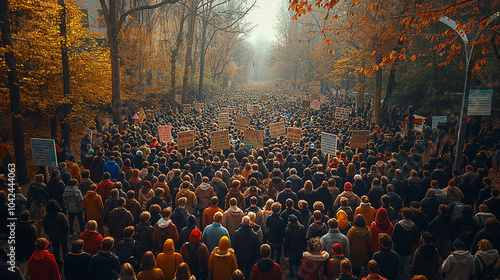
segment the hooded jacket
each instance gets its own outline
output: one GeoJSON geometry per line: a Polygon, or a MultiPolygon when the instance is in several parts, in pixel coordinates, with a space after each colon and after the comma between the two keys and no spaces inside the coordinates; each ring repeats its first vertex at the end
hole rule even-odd
{"type": "Polygon", "coordinates": [[[232,240],[231,238],[232,248],[234,249],[237,259],[237,260],[240,265],[245,264],[252,264],[256,262],[259,258],[260,254],[260,243],[258,239],[258,235],[251,226],[247,225],[240,225],[239,229],[235,231],[232,240]]]}
{"type": "Polygon", "coordinates": [[[287,227],[285,231],[284,248],[285,255],[296,255],[300,254],[304,251],[306,243],[306,232],[305,227],[298,222],[290,222],[287,227]]]}
{"type": "Polygon", "coordinates": [[[105,164],[106,164],[105,160],[101,157],[97,157],[96,155],[92,161],[90,171],[90,177],[93,182],[100,182],[102,178],[103,170],[105,164]]]}
{"type": "Polygon", "coordinates": [[[66,160],[65,163],[67,164],[67,168],[66,168],[68,172],[72,175],[72,178],[76,179],[79,181],[81,181],[81,177],[80,170],[79,166],[76,163],[69,160],[66,160]]]}
{"type": "Polygon", "coordinates": [[[120,168],[118,164],[114,161],[108,160],[104,166],[103,167],[102,173],[108,172],[110,174],[110,178],[112,179],[116,179],[120,171],[120,168]]]}
{"type": "Polygon", "coordinates": [[[171,221],[173,220],[166,220],[162,218],[160,218],[153,228],[153,233],[152,237],[153,241],[158,243],[158,248],[162,248],[161,247],[165,248],[164,242],[167,241],[164,239],[172,239],[176,244],[179,240],[179,234],[176,225],[171,221]]]}
{"type": "Polygon", "coordinates": [[[396,252],[390,249],[382,248],[373,255],[373,259],[379,264],[379,275],[383,276],[389,280],[396,280],[399,270],[400,266],[398,256],[396,252]]]}
{"type": "Polygon", "coordinates": [[[100,195],[99,196],[96,192],[90,191],[88,191],[83,200],[82,205],[86,210],[87,221],[88,220],[94,220],[98,221],[102,219],[103,219],[104,206],[100,195]]]}
{"type": "Polygon", "coordinates": [[[251,271],[250,278],[250,280],[281,280],[282,278],[282,271],[280,266],[271,259],[261,259],[255,264],[254,265],[251,271]]]}
{"type": "Polygon", "coordinates": [[[87,274],[87,279],[106,280],[113,280],[118,279],[121,267],[119,258],[114,254],[110,252],[105,252],[100,251],[92,257],[89,263],[87,274]]]}
{"type": "Polygon", "coordinates": [[[353,269],[360,269],[364,262],[368,249],[371,245],[372,241],[372,235],[368,227],[361,227],[353,226],[346,235],[349,241],[350,247],[350,258],[352,265],[353,269]]]}
{"type": "Polygon", "coordinates": [[[201,236],[199,230],[196,234],[191,234],[189,238],[189,242],[184,243],[181,248],[180,253],[183,257],[183,261],[189,264],[189,259],[190,251],[194,250],[198,243],[199,244],[196,250],[196,256],[198,260],[199,271],[196,272],[190,267],[191,274],[198,275],[202,272],[208,270],[208,265],[209,253],[206,245],[201,242],[201,236]]]}
{"type": "Polygon", "coordinates": [[[101,250],[101,246],[103,238],[101,234],[100,233],[86,230],[79,236],[79,240],[80,239],[84,240],[83,252],[84,251],[93,256],[94,255],[101,250]]]}
{"type": "Polygon", "coordinates": [[[195,194],[197,198],[198,206],[199,209],[203,209],[207,208],[210,204],[210,201],[212,197],[217,195],[213,188],[207,183],[206,182],[202,182],[196,189],[195,194]]]}
{"type": "Polygon", "coordinates": [[[88,267],[91,257],[91,255],[83,251],[76,253],[70,252],[64,256],[64,269],[65,279],[80,280],[85,280],[87,279],[86,275],[88,267]]]}
{"type": "Polygon", "coordinates": [[[238,228],[241,222],[241,220],[244,215],[243,211],[241,209],[236,206],[233,206],[228,208],[228,210],[223,213],[222,224],[228,231],[231,237],[238,228]]]}
{"type": "Polygon", "coordinates": [[[319,278],[320,274],[321,274],[327,277],[333,273],[333,269],[331,263],[328,252],[322,251],[318,255],[307,252],[303,252],[303,258],[299,274],[300,277],[305,280],[322,280],[319,278]],[[319,269],[323,269],[322,273],[319,269]]]}
{"type": "Polygon", "coordinates": [[[340,232],[338,228],[333,228],[335,229],[330,228],[327,234],[323,235],[320,240],[323,248],[332,256],[333,252],[332,251],[332,245],[336,243],[339,243],[342,247],[344,256],[347,258],[351,257],[350,256],[350,250],[349,241],[347,237],[341,233],[340,232]]]}
{"type": "Polygon", "coordinates": [[[231,279],[231,275],[234,270],[238,269],[237,261],[234,254],[234,250],[230,247],[230,243],[228,238],[224,236],[219,240],[219,246],[214,248],[209,258],[208,268],[213,280],[224,280],[231,279]]]}
{"type": "Polygon", "coordinates": [[[52,178],[48,181],[47,186],[47,190],[49,194],[49,199],[54,199],[58,202],[61,207],[64,207],[63,195],[65,191],[65,185],[63,181],[58,178],[52,178]]]}
{"type": "Polygon", "coordinates": [[[476,270],[475,274],[478,275],[483,271],[485,267],[483,266],[489,267],[493,265],[493,268],[497,270],[500,269],[500,261],[498,251],[495,249],[484,250],[486,251],[481,250],[477,251],[474,257],[476,270]],[[484,266],[483,264],[484,261],[484,266]]]}
{"type": "Polygon", "coordinates": [[[468,280],[470,276],[476,271],[474,259],[473,258],[469,251],[455,251],[450,254],[446,260],[442,265],[442,271],[447,274],[445,279],[462,280],[468,280]]]}
{"type": "Polygon", "coordinates": [[[163,271],[166,280],[170,280],[174,279],[175,272],[179,266],[183,261],[182,255],[175,252],[174,242],[175,241],[169,238],[164,242],[163,247],[163,253],[158,254],[156,261],[156,267],[161,269],[163,271]]]}
{"type": "Polygon", "coordinates": [[[371,225],[371,224],[374,220],[377,212],[374,207],[372,207],[370,202],[366,203],[361,202],[359,207],[355,209],[354,216],[358,215],[356,214],[360,214],[364,217],[366,225],[371,225]]]}
{"type": "Polygon", "coordinates": [[[34,221],[30,221],[22,222],[24,221],[19,221],[16,226],[16,240],[21,240],[24,242],[18,242],[16,247],[16,261],[23,262],[29,260],[35,249],[34,245],[37,238],[36,231],[36,227],[33,225],[34,221]]]}
{"type": "Polygon", "coordinates": [[[61,212],[48,212],[43,219],[43,226],[45,233],[49,235],[50,240],[54,242],[59,241],[65,241],[68,233],[69,229],[68,221],[65,215],[61,212]]]}
{"type": "Polygon", "coordinates": [[[328,228],[324,222],[313,222],[309,227],[307,232],[306,239],[308,240],[315,237],[321,237],[327,233],[328,232],[328,228]]]}
{"type": "Polygon", "coordinates": [[[206,244],[207,248],[210,252],[216,247],[218,243],[217,240],[219,240],[224,236],[229,237],[229,234],[226,228],[225,228],[219,223],[215,223],[215,222],[207,226],[203,232],[202,239],[203,243],[206,244]]]}
{"type": "Polygon", "coordinates": [[[83,211],[82,203],[83,199],[83,197],[79,189],[75,186],[67,186],[63,194],[63,197],[64,205],[68,213],[79,213],[83,211]]]}
{"type": "Polygon", "coordinates": [[[59,272],[58,266],[53,255],[47,250],[40,251],[34,251],[28,262],[28,269],[31,279],[36,280],[60,280],[61,278],[59,272]]]}
{"type": "Polygon", "coordinates": [[[217,212],[224,212],[222,209],[217,206],[214,206],[212,205],[204,209],[202,217],[202,228],[200,229],[204,230],[206,227],[207,226],[213,223],[214,215],[217,212]]]}
{"type": "Polygon", "coordinates": [[[182,197],[186,197],[187,201],[185,208],[190,214],[194,214],[194,209],[195,209],[197,205],[197,201],[195,193],[191,191],[187,188],[182,188],[177,194],[175,198],[175,205],[178,206],[178,199],[182,197]]]}
{"type": "Polygon", "coordinates": [[[413,261],[410,272],[411,275],[424,275],[428,279],[434,279],[439,269],[440,264],[439,259],[439,253],[437,249],[434,244],[425,244],[418,247],[414,254],[413,261]]]}
{"type": "Polygon", "coordinates": [[[402,220],[394,226],[394,228],[392,236],[394,249],[397,253],[404,256],[408,256],[412,254],[414,244],[419,237],[417,228],[413,222],[409,220],[402,220]]]}
{"type": "Polygon", "coordinates": [[[229,200],[234,197],[235,198],[237,199],[237,204],[235,205],[241,209],[245,209],[245,198],[241,192],[239,188],[231,188],[225,198],[225,205],[229,210],[229,200]]]}
{"type": "Polygon", "coordinates": [[[115,184],[108,179],[104,179],[98,184],[96,192],[101,196],[104,201],[106,201],[111,195],[111,190],[115,184]]]}

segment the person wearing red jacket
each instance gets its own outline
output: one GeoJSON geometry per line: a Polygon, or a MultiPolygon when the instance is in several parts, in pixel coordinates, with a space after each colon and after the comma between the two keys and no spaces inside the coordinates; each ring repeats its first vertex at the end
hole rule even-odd
{"type": "Polygon", "coordinates": [[[94,220],[89,220],[86,225],[86,229],[78,238],[84,240],[83,251],[91,255],[92,256],[96,254],[97,252],[101,250],[102,242],[103,238],[101,234],[98,233],[97,229],[98,223],[94,220]]]}
{"type": "Polygon", "coordinates": [[[49,244],[48,240],[44,238],[38,238],[35,243],[35,248],[37,250],[33,253],[28,262],[28,271],[32,280],[59,280],[61,279],[58,266],[54,257],[47,249],[49,244]]]}
{"type": "Polygon", "coordinates": [[[103,175],[103,177],[102,181],[98,184],[97,189],[97,194],[99,194],[104,202],[105,201],[111,196],[111,189],[113,189],[114,184],[110,179],[110,174],[107,172],[106,171],[103,175]]]}
{"type": "Polygon", "coordinates": [[[262,259],[257,262],[252,268],[249,280],[267,280],[265,279],[274,280],[282,280],[282,271],[280,265],[276,263],[270,258],[271,252],[271,247],[267,244],[263,244],[260,248],[260,252],[262,259]]]}
{"type": "Polygon", "coordinates": [[[157,243],[156,249],[160,251],[160,253],[163,248],[163,244],[168,238],[172,239],[176,244],[179,240],[179,236],[176,225],[172,221],[170,218],[172,212],[170,207],[166,207],[168,208],[163,209],[162,216],[154,226],[153,230],[153,234],[152,238],[155,243],[157,243]]]}

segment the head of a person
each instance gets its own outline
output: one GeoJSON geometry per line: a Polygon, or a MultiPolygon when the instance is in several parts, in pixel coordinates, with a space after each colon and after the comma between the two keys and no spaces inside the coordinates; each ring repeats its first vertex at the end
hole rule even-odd
{"type": "Polygon", "coordinates": [[[101,247],[103,252],[109,252],[113,246],[114,242],[114,238],[109,236],[107,237],[106,237],[102,240],[101,247]]]}
{"type": "Polygon", "coordinates": [[[366,222],[364,218],[361,214],[357,214],[354,219],[353,225],[357,227],[361,227],[362,228],[366,227],[366,222]]]}
{"type": "Polygon", "coordinates": [[[368,263],[367,268],[369,272],[370,273],[374,273],[372,274],[378,273],[379,269],[379,267],[378,263],[374,260],[370,260],[368,263]]]}
{"type": "Polygon", "coordinates": [[[39,238],[35,241],[35,245],[34,246],[36,251],[42,251],[47,249],[49,245],[49,241],[45,238],[39,238]]]}
{"type": "Polygon", "coordinates": [[[279,214],[281,210],[281,204],[279,202],[275,202],[273,203],[272,204],[271,209],[274,215],[275,214],[279,214]]]}
{"type": "Polygon", "coordinates": [[[78,253],[82,251],[84,244],[84,240],[80,239],[76,239],[78,240],[73,241],[71,245],[71,252],[74,253],[78,253]]]}
{"type": "Polygon", "coordinates": [[[123,280],[134,280],[136,279],[136,275],[133,266],[129,263],[125,263],[121,266],[120,275],[120,279],[123,280]]]}
{"type": "Polygon", "coordinates": [[[424,244],[431,244],[433,241],[433,237],[431,233],[427,231],[422,231],[421,234],[421,242],[424,244]]]}
{"type": "Polygon", "coordinates": [[[317,237],[316,237],[309,239],[307,242],[307,248],[310,254],[311,253],[316,253],[321,252],[322,248],[322,246],[319,238],[317,237]]]}
{"type": "Polygon", "coordinates": [[[392,238],[386,233],[379,233],[378,239],[380,247],[386,249],[390,249],[392,245],[392,238]]]}
{"type": "Polygon", "coordinates": [[[97,222],[94,220],[89,220],[86,225],[86,230],[89,231],[93,232],[97,232],[97,222]]]}
{"type": "Polygon", "coordinates": [[[352,265],[349,259],[345,258],[345,259],[341,261],[340,265],[340,269],[342,274],[347,276],[351,276],[352,274],[352,265]]]}
{"type": "Polygon", "coordinates": [[[260,254],[263,259],[269,259],[271,254],[271,249],[270,245],[266,244],[262,244],[260,248],[260,254]]]}
{"type": "Polygon", "coordinates": [[[487,239],[481,239],[478,243],[477,245],[478,249],[484,251],[492,249],[494,249],[493,244],[487,239]]]}
{"type": "Polygon", "coordinates": [[[223,217],[223,213],[219,212],[216,212],[214,215],[214,222],[217,223],[221,223],[223,217]]]}

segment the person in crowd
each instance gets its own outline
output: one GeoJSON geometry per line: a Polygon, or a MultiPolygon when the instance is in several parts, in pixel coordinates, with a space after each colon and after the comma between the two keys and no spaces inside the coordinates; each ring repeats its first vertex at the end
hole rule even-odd
{"type": "Polygon", "coordinates": [[[222,226],[221,221],[222,223],[223,216],[222,212],[215,212],[213,219],[214,221],[213,223],[207,226],[203,232],[202,239],[203,243],[206,245],[209,252],[212,252],[218,244],[216,240],[220,240],[223,236],[225,236],[229,238],[229,233],[226,228],[222,226]]]}
{"type": "Polygon", "coordinates": [[[98,225],[96,221],[94,220],[89,220],[86,225],[86,228],[83,232],[78,238],[84,241],[82,250],[92,256],[94,255],[101,250],[102,242],[103,238],[101,234],[97,232],[98,225]]]}
{"type": "Polygon", "coordinates": [[[330,218],[328,221],[328,232],[319,239],[321,243],[323,248],[332,256],[333,252],[332,246],[337,243],[341,246],[342,254],[343,255],[348,258],[350,257],[350,249],[349,242],[348,238],[339,231],[338,226],[338,221],[334,218],[330,218]]]}
{"type": "Polygon", "coordinates": [[[315,210],[313,214],[313,217],[314,221],[309,227],[307,231],[306,238],[308,240],[315,237],[321,237],[327,233],[328,229],[328,228],[325,222],[323,222],[322,218],[322,214],[320,210],[315,210]]]}
{"type": "Polygon", "coordinates": [[[454,251],[446,258],[442,265],[442,270],[445,274],[445,279],[449,279],[464,280],[470,279],[470,276],[474,274],[476,271],[474,258],[473,257],[467,249],[466,251],[465,244],[457,237],[453,242],[453,247],[454,251]]]}
{"type": "Polygon", "coordinates": [[[238,266],[236,258],[234,254],[234,250],[230,246],[230,242],[227,236],[222,236],[219,242],[219,246],[215,247],[213,251],[211,252],[208,263],[208,269],[211,276],[213,280],[223,280],[230,279],[233,272],[238,269],[238,266]]]}
{"type": "Polygon", "coordinates": [[[233,197],[229,200],[228,206],[229,204],[229,208],[223,213],[222,226],[228,230],[230,236],[232,237],[239,226],[241,222],[241,220],[244,215],[243,211],[237,206],[237,199],[233,197]]]}
{"type": "Polygon", "coordinates": [[[102,247],[100,251],[91,258],[88,266],[87,273],[87,279],[109,280],[113,280],[118,279],[119,274],[121,270],[120,260],[111,250],[114,244],[114,239],[111,237],[105,237],[102,242],[102,247]]]}
{"type": "Polygon", "coordinates": [[[65,278],[69,279],[82,280],[87,280],[87,270],[92,256],[83,250],[84,242],[82,239],[78,239],[72,242],[71,248],[71,252],[70,252],[64,256],[64,274],[65,278]]]}
{"type": "MultiPolygon", "coordinates": [[[[285,230],[285,235],[283,248],[284,250],[285,257],[288,257],[289,261],[289,273],[291,279],[296,276],[300,267],[300,262],[306,243],[306,231],[304,226],[299,223],[297,216],[293,214],[288,216],[288,224],[285,230]]],[[[271,254],[271,248],[268,244],[269,249],[271,254]]],[[[262,246],[261,248],[261,255],[262,253],[262,246]]]]}
{"type": "Polygon", "coordinates": [[[201,230],[203,230],[209,225],[213,223],[213,219],[215,212],[219,212],[223,213],[223,210],[217,206],[218,204],[218,198],[217,196],[213,196],[210,201],[210,206],[209,206],[203,210],[202,221],[202,225],[201,230]]]}
{"type": "Polygon", "coordinates": [[[372,242],[370,248],[371,255],[377,252],[380,250],[379,243],[379,233],[383,233],[391,235],[393,230],[393,226],[388,217],[387,211],[383,208],[378,208],[375,219],[370,226],[370,231],[372,234],[372,242]]]}
{"type": "Polygon", "coordinates": [[[183,228],[180,233],[179,238],[178,246],[179,250],[181,245],[182,247],[182,244],[189,241],[189,237],[192,231],[197,228],[196,222],[197,224],[196,217],[193,215],[189,215],[186,222],[186,227],[183,228]]]}
{"type": "Polygon", "coordinates": [[[349,241],[350,247],[350,259],[352,263],[353,271],[354,275],[359,276],[359,273],[364,263],[367,253],[372,241],[371,233],[367,225],[363,216],[359,214],[357,214],[354,220],[353,226],[346,235],[349,241]]]}
{"type": "Polygon", "coordinates": [[[202,215],[205,209],[211,205],[210,200],[211,202],[211,198],[217,195],[214,189],[210,186],[208,177],[202,177],[202,182],[196,189],[195,194],[197,198],[197,212],[196,210],[197,216],[198,216],[202,215]]]}
{"type": "Polygon", "coordinates": [[[483,229],[477,233],[477,234],[472,245],[472,253],[476,253],[478,246],[480,240],[485,239],[489,240],[493,245],[493,249],[500,250],[500,241],[498,237],[500,233],[500,222],[495,218],[488,218],[485,223],[483,229]]]}
{"type": "Polygon", "coordinates": [[[478,250],[474,257],[476,270],[474,274],[477,279],[493,279],[494,277],[498,277],[500,266],[498,250],[494,249],[492,244],[488,239],[483,239],[478,242],[478,250]]]}
{"type": "MultiPolygon", "coordinates": [[[[139,217],[142,212],[141,205],[135,198],[135,193],[133,190],[129,190],[127,193],[125,208],[126,209],[131,213],[134,219],[134,224],[140,223],[139,222],[139,217]]],[[[161,192],[162,189],[157,189],[161,192]]],[[[149,207],[146,209],[149,209],[150,205],[149,207]]]]}
{"type": "Polygon", "coordinates": [[[44,238],[38,238],[35,243],[35,250],[31,256],[28,262],[28,271],[31,279],[36,280],[61,280],[59,269],[59,267],[53,254],[50,253],[47,249],[49,245],[49,241],[44,238]]]}
{"type": "Polygon", "coordinates": [[[82,205],[83,197],[80,191],[77,187],[78,181],[74,179],[70,179],[63,194],[63,199],[66,211],[67,211],[69,220],[69,228],[70,238],[74,235],[73,227],[75,216],[78,220],[80,231],[83,232],[84,230],[83,209],[82,205]]]}
{"type": "Polygon", "coordinates": [[[137,278],[137,280],[161,280],[165,279],[165,277],[163,271],[159,268],[155,267],[156,262],[154,254],[150,251],[146,251],[142,256],[140,266],[142,270],[142,271],[138,273],[137,278]]]}
{"type": "Polygon", "coordinates": [[[440,255],[443,259],[447,257],[450,253],[450,248],[453,235],[452,229],[452,221],[451,216],[449,213],[449,207],[442,203],[439,207],[439,215],[435,219],[430,222],[429,227],[429,232],[433,235],[435,242],[437,248],[440,253],[440,255]]]}
{"type": "Polygon", "coordinates": [[[250,276],[250,280],[283,280],[281,267],[270,258],[271,253],[271,249],[268,244],[264,244],[260,246],[260,254],[261,258],[258,262],[253,265],[250,276]]]}
{"type": "Polygon", "coordinates": [[[179,200],[181,197],[185,197],[186,199],[185,209],[190,213],[188,214],[195,214],[195,211],[194,211],[197,206],[197,198],[194,192],[190,190],[193,186],[190,182],[186,181],[185,181],[181,184],[181,188],[180,190],[176,195],[175,200],[176,202],[176,206],[179,206],[179,200]]]}
{"type": "Polygon", "coordinates": [[[82,202],[82,205],[85,210],[86,216],[86,221],[94,220],[97,222],[99,231],[102,235],[104,233],[103,224],[103,219],[104,207],[101,196],[96,193],[96,186],[94,183],[89,189],[82,202]]]}
{"type": "Polygon", "coordinates": [[[235,232],[231,240],[231,246],[234,250],[239,268],[244,272],[246,280],[250,278],[250,274],[254,264],[258,260],[259,256],[259,249],[260,245],[257,234],[250,225],[250,219],[248,216],[244,216],[241,220],[241,225],[235,232]]]}
{"type": "Polygon", "coordinates": [[[106,172],[104,172],[102,176],[102,180],[97,180],[101,182],[97,185],[97,194],[99,194],[104,201],[108,199],[111,195],[111,191],[113,188],[114,184],[110,179],[110,173],[106,172]]]}
{"type": "Polygon", "coordinates": [[[367,196],[365,195],[361,197],[362,202],[361,202],[359,207],[355,209],[354,215],[361,214],[365,219],[365,221],[367,225],[371,225],[375,218],[377,211],[371,204],[367,196]]]}
{"type": "Polygon", "coordinates": [[[373,259],[378,263],[379,267],[379,274],[389,280],[396,280],[400,269],[398,256],[395,251],[391,250],[392,246],[392,240],[389,234],[383,233],[379,233],[377,242],[380,250],[373,254],[373,259]]]}
{"type": "Polygon", "coordinates": [[[402,220],[395,224],[392,235],[392,239],[394,244],[394,249],[398,256],[399,260],[399,266],[400,266],[398,279],[407,279],[409,274],[410,268],[410,260],[413,253],[414,244],[419,237],[418,234],[418,230],[415,224],[411,220],[413,213],[410,208],[404,207],[406,208],[401,209],[401,214],[402,220]]]}
{"type": "Polygon", "coordinates": [[[31,182],[28,188],[27,204],[29,208],[32,217],[35,222],[35,224],[37,231],[37,236],[41,236],[42,232],[42,220],[45,213],[45,208],[49,200],[49,194],[46,186],[44,182],[44,176],[41,174],[37,174],[35,177],[33,182],[31,182]]]}
{"type": "Polygon", "coordinates": [[[27,268],[28,262],[31,256],[35,250],[35,243],[37,238],[36,231],[36,227],[33,225],[34,221],[30,219],[30,210],[23,210],[19,215],[19,221],[16,227],[16,237],[18,240],[22,240],[22,242],[17,243],[16,253],[15,257],[19,264],[21,275],[26,276],[27,274],[27,268]]]}
{"type": "Polygon", "coordinates": [[[51,199],[47,204],[47,213],[43,219],[43,224],[44,232],[48,235],[49,239],[52,243],[53,254],[58,266],[62,268],[62,265],[60,253],[60,248],[65,256],[68,252],[68,245],[67,236],[69,231],[69,227],[67,219],[65,215],[61,212],[61,208],[56,200],[51,199]]]}
{"type": "Polygon", "coordinates": [[[177,227],[171,218],[171,208],[168,207],[162,210],[162,218],[158,220],[158,222],[154,225],[152,239],[156,244],[156,250],[160,251],[165,247],[164,245],[167,239],[172,239],[176,244],[179,240],[179,233],[177,227]]]}
{"type": "Polygon", "coordinates": [[[322,250],[321,241],[317,238],[312,238],[307,241],[307,251],[303,253],[304,258],[303,258],[300,270],[298,275],[302,279],[307,280],[311,280],[324,279],[324,277],[328,277],[333,274],[333,270],[332,266],[328,252],[322,250]]]}
{"type": "Polygon", "coordinates": [[[369,260],[371,261],[368,261],[367,268],[369,275],[366,277],[361,278],[364,280],[386,280],[388,279],[384,277],[379,274],[379,264],[374,260],[369,260]]]}
{"type": "Polygon", "coordinates": [[[208,264],[209,252],[206,245],[200,241],[203,239],[201,233],[199,229],[194,229],[191,233],[189,237],[189,241],[183,244],[180,251],[184,261],[188,264],[190,272],[198,279],[206,279],[208,275],[208,264]]]}
{"type": "Polygon", "coordinates": [[[163,249],[162,253],[158,254],[155,267],[160,268],[164,275],[166,280],[173,280],[176,271],[182,262],[184,261],[181,254],[175,252],[175,247],[174,240],[167,238],[163,244],[163,249]]]}
{"type": "MultiPolygon", "coordinates": [[[[60,206],[64,207],[63,195],[64,195],[65,190],[66,186],[64,182],[60,179],[60,171],[58,170],[54,170],[51,175],[50,179],[47,183],[47,190],[49,194],[49,198],[52,199],[56,200],[58,202],[60,206]]],[[[61,208],[62,212],[64,213],[65,208],[61,208]]]]}
{"type": "Polygon", "coordinates": [[[421,245],[416,249],[410,271],[410,275],[422,275],[429,279],[435,279],[437,274],[440,267],[440,258],[438,250],[432,242],[433,237],[428,231],[422,231],[420,241],[421,245]]]}
{"type": "Polygon", "coordinates": [[[110,236],[112,236],[115,240],[115,242],[119,242],[123,237],[123,232],[126,227],[134,225],[134,220],[133,216],[130,211],[125,208],[125,202],[126,202],[124,198],[120,197],[117,201],[117,207],[112,210],[109,215],[108,222],[110,236]]]}

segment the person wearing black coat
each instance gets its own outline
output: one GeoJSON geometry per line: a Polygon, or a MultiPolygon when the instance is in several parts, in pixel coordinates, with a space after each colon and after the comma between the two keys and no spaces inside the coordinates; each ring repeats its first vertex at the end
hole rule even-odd
{"type": "Polygon", "coordinates": [[[385,193],[384,189],[382,188],[380,184],[380,180],[378,178],[374,178],[372,182],[372,186],[368,193],[368,196],[369,200],[374,208],[377,209],[381,207],[380,200],[381,198],[385,193]]]}
{"type": "Polygon", "coordinates": [[[426,231],[422,231],[420,240],[421,244],[416,250],[414,254],[413,261],[411,266],[410,275],[422,275],[429,279],[435,279],[440,266],[439,257],[439,253],[437,249],[433,243],[432,245],[432,235],[426,231]]]}
{"type": "Polygon", "coordinates": [[[239,268],[243,271],[245,275],[245,279],[250,279],[250,275],[252,268],[255,263],[259,258],[260,254],[260,245],[257,234],[250,225],[250,218],[247,216],[243,216],[241,224],[235,232],[231,241],[231,247],[234,249],[238,265],[239,268]]]}
{"type": "Polygon", "coordinates": [[[16,261],[20,262],[20,267],[24,276],[27,271],[27,263],[29,259],[35,250],[34,244],[37,238],[36,231],[36,227],[33,225],[34,221],[30,220],[30,212],[27,210],[23,210],[19,215],[19,221],[16,227],[16,239],[23,241],[17,243],[16,254],[16,261]]]}
{"type": "Polygon", "coordinates": [[[461,210],[461,215],[455,218],[453,221],[452,230],[453,228],[453,240],[456,238],[460,238],[464,243],[466,247],[465,247],[468,251],[471,247],[475,237],[478,231],[478,226],[476,222],[473,217],[473,211],[472,207],[468,205],[464,205],[461,210]]]}
{"type": "Polygon", "coordinates": [[[54,257],[59,267],[61,267],[61,259],[59,249],[62,248],[63,256],[68,253],[67,238],[69,231],[69,225],[68,221],[66,217],[61,211],[61,209],[57,201],[52,199],[48,201],[46,208],[47,212],[43,219],[43,227],[45,232],[49,237],[52,244],[53,252],[54,257]]]}
{"type": "Polygon", "coordinates": [[[87,273],[87,279],[98,280],[114,280],[118,279],[121,267],[119,258],[114,254],[110,251],[113,245],[114,241],[113,237],[105,237],[102,242],[102,248],[96,255],[92,256],[88,266],[87,273]]]}
{"type": "Polygon", "coordinates": [[[65,212],[63,200],[63,194],[65,190],[65,185],[63,181],[59,178],[60,174],[59,170],[56,170],[52,171],[51,177],[47,184],[47,190],[49,194],[49,199],[54,199],[58,202],[61,207],[63,213],[65,212]]]}
{"type": "Polygon", "coordinates": [[[397,254],[395,251],[391,250],[392,240],[390,236],[386,234],[379,235],[380,251],[375,252],[372,259],[376,261],[379,265],[379,275],[386,278],[388,280],[395,280],[399,272],[399,259],[397,254]]]}
{"type": "Polygon", "coordinates": [[[439,188],[443,189],[443,188],[447,187],[447,186],[449,179],[448,175],[444,169],[442,163],[437,163],[436,168],[437,169],[434,169],[430,175],[430,176],[432,179],[433,180],[437,180],[439,184],[439,188]]]}
{"type": "Polygon", "coordinates": [[[297,208],[298,206],[298,198],[296,193],[291,190],[293,189],[291,189],[293,185],[291,181],[286,181],[285,185],[285,189],[278,193],[276,198],[276,202],[277,201],[281,204],[282,208],[281,210],[284,210],[286,203],[287,199],[292,199],[294,203],[294,207],[297,208]]]}
{"type": "Polygon", "coordinates": [[[462,203],[472,206],[474,205],[475,194],[474,187],[470,181],[470,177],[468,176],[466,177],[462,177],[462,178],[461,182],[457,184],[457,187],[461,190],[464,195],[464,198],[462,199],[462,203]]]}
{"type": "Polygon", "coordinates": [[[302,254],[305,249],[306,241],[306,230],[304,226],[299,223],[298,217],[293,214],[288,216],[288,225],[285,230],[284,249],[284,253],[289,259],[289,265],[290,277],[292,280],[294,276],[297,275],[299,269],[301,265],[301,260],[302,254]]]}
{"type": "Polygon", "coordinates": [[[316,196],[319,201],[323,202],[324,206],[326,210],[326,213],[333,208],[334,199],[329,189],[328,188],[329,185],[327,181],[322,181],[321,186],[315,190],[316,196]]]}
{"type": "Polygon", "coordinates": [[[355,180],[352,186],[352,192],[360,197],[365,196],[363,195],[368,195],[369,189],[364,180],[362,180],[362,176],[358,174],[357,173],[354,177],[354,181],[355,180]]]}
{"type": "Polygon", "coordinates": [[[181,229],[179,236],[179,250],[183,243],[189,242],[189,237],[193,229],[197,228],[196,225],[196,217],[193,215],[189,215],[187,218],[185,227],[181,229]]]}
{"type": "Polygon", "coordinates": [[[117,176],[117,182],[121,182],[122,184],[123,190],[125,193],[132,189],[130,183],[125,179],[126,175],[122,170],[117,176]]]}
{"type": "Polygon", "coordinates": [[[440,255],[444,259],[446,259],[450,253],[451,247],[451,241],[453,237],[452,228],[452,223],[451,216],[449,213],[449,206],[442,204],[439,207],[439,215],[430,222],[429,227],[429,231],[433,236],[440,255]]]}
{"type": "Polygon", "coordinates": [[[494,249],[499,250],[500,250],[500,238],[497,237],[500,235],[500,223],[497,219],[493,218],[488,218],[485,223],[484,228],[478,232],[473,242],[473,244],[471,254],[475,254],[476,253],[478,249],[477,245],[478,243],[481,239],[485,239],[489,240],[492,244],[494,249]]]}
{"type": "Polygon", "coordinates": [[[83,251],[83,247],[84,243],[82,239],[78,239],[72,243],[71,248],[71,252],[70,252],[64,256],[64,269],[65,279],[78,280],[87,280],[87,271],[89,263],[92,257],[91,255],[83,251]]]}
{"type": "Polygon", "coordinates": [[[103,157],[103,155],[102,151],[98,151],[100,152],[97,152],[97,156],[92,160],[90,172],[90,179],[94,182],[99,183],[102,179],[103,169],[106,162],[103,157]]]}
{"type": "Polygon", "coordinates": [[[434,189],[428,189],[425,197],[420,202],[420,207],[421,205],[423,211],[427,216],[430,221],[432,221],[439,213],[438,209],[440,204],[441,204],[441,200],[435,195],[435,193],[434,189]]]}
{"type": "Polygon", "coordinates": [[[279,215],[281,207],[280,203],[274,202],[271,207],[273,214],[267,218],[266,223],[266,227],[269,231],[267,237],[267,242],[271,247],[271,259],[275,259],[275,262],[279,264],[280,263],[283,240],[285,234],[285,230],[286,224],[279,215]]]}
{"type": "Polygon", "coordinates": [[[291,168],[293,169],[290,169],[290,176],[285,180],[293,182],[292,183],[292,191],[296,193],[303,187],[303,180],[297,175],[297,171],[295,168],[291,168]]]}
{"type": "Polygon", "coordinates": [[[293,200],[289,198],[285,203],[286,203],[286,208],[281,212],[280,216],[285,222],[288,221],[290,215],[295,215],[299,220],[301,217],[301,216],[300,212],[296,209],[294,209],[293,202],[293,200]]]}
{"type": "Polygon", "coordinates": [[[172,213],[170,218],[176,227],[179,235],[181,234],[181,230],[185,227],[187,226],[187,220],[190,215],[186,209],[185,210],[185,205],[181,206],[179,203],[179,205],[172,213]]]}

